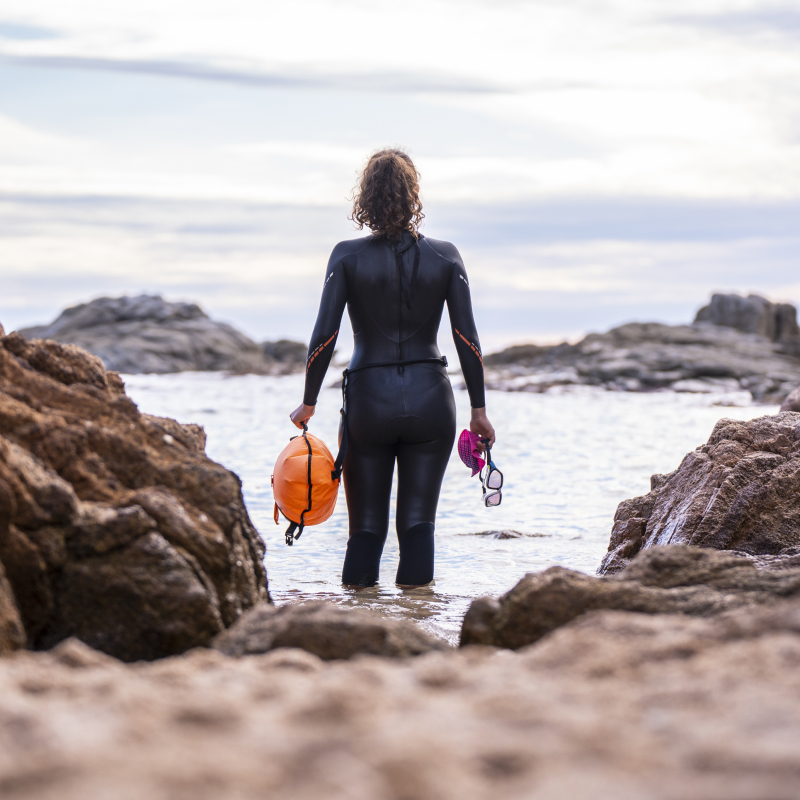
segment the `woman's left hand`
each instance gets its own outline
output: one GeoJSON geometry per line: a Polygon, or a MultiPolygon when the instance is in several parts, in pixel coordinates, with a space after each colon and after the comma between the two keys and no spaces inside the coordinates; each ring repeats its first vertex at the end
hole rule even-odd
{"type": "Polygon", "coordinates": [[[315,406],[307,405],[303,403],[290,414],[290,418],[294,425],[299,428],[303,428],[303,423],[307,423],[314,414],[315,412],[315,406]]]}
{"type": "Polygon", "coordinates": [[[479,435],[483,441],[478,442],[478,449],[484,452],[487,446],[492,447],[495,443],[496,438],[494,429],[487,416],[485,407],[481,408],[471,408],[471,414],[470,431],[479,435]]]}

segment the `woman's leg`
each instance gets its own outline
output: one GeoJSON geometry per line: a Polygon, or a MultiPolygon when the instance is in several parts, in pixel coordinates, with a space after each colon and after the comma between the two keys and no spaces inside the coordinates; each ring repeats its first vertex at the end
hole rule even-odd
{"type": "Polygon", "coordinates": [[[400,561],[395,582],[404,585],[423,585],[433,580],[434,560],[434,533],[436,513],[443,478],[452,450],[455,437],[456,415],[452,389],[445,374],[428,368],[419,371],[411,416],[406,418],[402,435],[402,442],[398,447],[398,488],[396,522],[400,553],[400,561]]]}
{"type": "Polygon", "coordinates": [[[349,536],[342,574],[342,582],[349,585],[372,586],[378,581],[380,561],[388,530],[392,479],[396,454],[396,445],[351,443],[345,460],[343,473],[349,520],[349,536]]]}
{"type": "Polygon", "coordinates": [[[436,511],[442,482],[453,444],[452,436],[447,438],[423,443],[401,444],[398,449],[398,488],[396,526],[399,541],[400,559],[395,582],[404,585],[423,585],[433,580],[434,560],[434,535],[436,511]]]}

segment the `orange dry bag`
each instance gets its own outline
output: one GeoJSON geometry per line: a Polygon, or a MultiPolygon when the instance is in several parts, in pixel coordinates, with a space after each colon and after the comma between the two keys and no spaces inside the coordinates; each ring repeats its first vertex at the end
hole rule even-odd
{"type": "Polygon", "coordinates": [[[305,526],[318,524],[328,519],[335,508],[340,480],[336,475],[334,459],[324,442],[308,432],[307,426],[303,423],[303,434],[292,438],[278,457],[272,477],[273,494],[275,499],[274,520],[279,525],[279,511],[289,520],[290,524],[286,532],[286,544],[291,546],[294,539],[299,538],[305,526]]]}

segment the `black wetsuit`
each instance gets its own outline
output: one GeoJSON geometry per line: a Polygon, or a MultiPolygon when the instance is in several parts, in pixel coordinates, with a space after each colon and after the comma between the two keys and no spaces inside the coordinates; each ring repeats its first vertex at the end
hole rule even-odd
{"type": "MultiPolygon", "coordinates": [[[[345,584],[372,585],[378,580],[380,559],[388,530],[391,486],[395,460],[399,466],[396,524],[401,554],[396,583],[420,585],[433,580],[434,522],[441,485],[455,436],[456,414],[452,389],[443,364],[419,363],[403,367],[387,366],[358,370],[348,377],[347,400],[349,445],[343,471],[350,531],[342,578],[345,584]]],[[[351,370],[363,365],[438,358],[437,335],[443,307],[447,303],[454,338],[472,407],[485,406],[482,356],[473,318],[467,275],[459,253],[450,243],[404,233],[398,244],[373,236],[342,242],[334,248],[327,269],[318,317],[309,347],[304,402],[314,406],[336,343],[345,304],[349,311],[354,337],[351,370]]]]}

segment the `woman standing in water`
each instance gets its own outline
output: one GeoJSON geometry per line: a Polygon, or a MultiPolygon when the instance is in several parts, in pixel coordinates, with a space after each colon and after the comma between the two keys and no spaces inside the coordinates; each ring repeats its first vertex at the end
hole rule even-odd
{"type": "Polygon", "coordinates": [[[482,356],[473,318],[468,278],[459,253],[451,243],[423,237],[417,230],[423,218],[419,192],[419,175],[409,156],[399,149],[385,149],[374,154],[365,166],[355,198],[352,218],[361,230],[366,224],[372,235],[343,242],[334,247],[326,272],[319,312],[309,348],[303,403],[290,415],[297,428],[310,419],[336,342],[345,305],[349,311],[354,337],[354,349],[347,386],[346,419],[349,442],[343,473],[349,519],[349,537],[342,575],[343,584],[371,586],[378,582],[380,561],[388,530],[391,486],[395,460],[398,466],[396,525],[401,556],[395,582],[402,586],[425,585],[433,580],[435,518],[441,485],[455,437],[456,413],[453,393],[437,343],[437,334],[445,301],[472,409],[470,429],[493,444],[496,435],[486,415],[482,356]]]}

